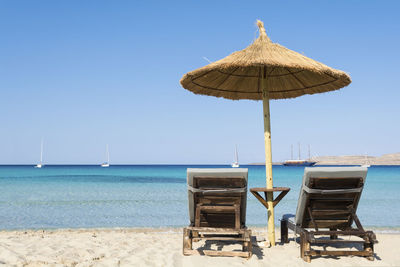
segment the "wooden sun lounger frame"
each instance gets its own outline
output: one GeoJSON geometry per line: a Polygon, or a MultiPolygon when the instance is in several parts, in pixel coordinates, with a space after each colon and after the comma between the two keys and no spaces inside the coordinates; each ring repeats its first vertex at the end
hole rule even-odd
{"type": "Polygon", "coordinates": [[[331,229],[328,231],[321,231],[316,227],[314,231],[299,227],[288,220],[283,218],[281,221],[281,241],[284,243],[289,243],[288,236],[288,229],[292,230],[296,234],[300,235],[300,257],[307,262],[311,262],[311,256],[320,256],[324,255],[337,256],[345,256],[349,255],[362,256],[372,261],[374,260],[374,243],[377,243],[375,234],[371,231],[365,231],[362,227],[354,211],[352,214],[353,218],[357,225],[357,228],[352,228],[345,230],[339,230],[331,229]],[[325,250],[316,250],[311,248],[312,245],[330,245],[335,244],[363,244],[363,251],[325,250]],[[342,240],[337,239],[339,236],[356,236],[361,237],[364,241],[342,240]],[[331,239],[324,239],[322,240],[315,237],[318,236],[325,236],[329,235],[331,239]]]}
{"type": "MultiPolygon", "coordinates": [[[[183,228],[183,254],[188,255],[230,256],[236,256],[250,258],[252,255],[251,230],[241,224],[241,203],[242,193],[219,193],[207,194],[195,193],[195,222],[188,227],[183,228]],[[197,242],[201,240],[212,240],[219,241],[240,242],[242,245],[242,251],[226,251],[199,249],[193,249],[193,242],[197,242]],[[211,217],[206,215],[211,213],[211,217]]],[[[234,187],[236,182],[237,178],[223,177],[214,178],[209,176],[205,177],[197,176],[193,178],[195,186],[199,187],[197,184],[198,179],[210,181],[225,180],[234,187]]],[[[199,186],[201,188],[211,190],[216,188],[206,188],[199,186]]]]}
{"type": "MultiPolygon", "coordinates": [[[[281,241],[288,244],[288,229],[290,229],[296,234],[300,235],[300,257],[307,262],[311,262],[311,257],[324,255],[335,256],[342,256],[353,255],[366,257],[369,260],[374,260],[374,243],[377,243],[375,234],[371,231],[365,231],[360,222],[353,207],[358,203],[360,193],[354,195],[351,205],[348,205],[346,209],[341,208],[336,210],[323,208],[312,210],[309,205],[310,199],[306,205],[306,210],[309,220],[309,226],[313,226],[314,230],[307,230],[308,227],[301,227],[297,225],[284,216],[281,221],[281,241]],[[331,245],[334,244],[363,244],[363,250],[359,251],[349,250],[316,250],[311,248],[312,245],[331,245]],[[349,215],[347,220],[318,220],[315,215],[316,212],[318,217],[331,216],[336,214],[340,215],[347,214],[349,215]],[[362,241],[344,240],[339,240],[338,236],[356,236],[363,239],[362,241]],[[315,236],[329,236],[329,239],[319,239],[315,236]],[[353,220],[356,225],[356,229],[351,227],[353,220]],[[322,231],[318,228],[326,228],[330,230],[322,231]]],[[[320,200],[340,203],[342,201],[349,200],[349,198],[333,198],[328,194],[314,194],[314,198],[317,196],[320,200]]],[[[316,181],[323,178],[312,178],[316,181]]]]}

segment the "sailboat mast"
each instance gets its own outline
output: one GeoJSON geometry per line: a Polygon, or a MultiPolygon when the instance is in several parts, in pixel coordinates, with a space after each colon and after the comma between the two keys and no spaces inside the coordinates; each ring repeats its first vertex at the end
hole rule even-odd
{"type": "Polygon", "coordinates": [[[238,163],[238,156],[237,145],[235,145],[235,162],[238,163]]]}
{"type": "Polygon", "coordinates": [[[310,145],[309,143],[308,148],[308,158],[310,161],[311,158],[310,145]]]}
{"type": "Polygon", "coordinates": [[[291,160],[293,160],[293,144],[291,144],[291,160]]]}
{"type": "Polygon", "coordinates": [[[109,158],[109,148],[107,143],[106,148],[107,158],[107,162],[108,164],[110,159],[109,158]]]}
{"type": "Polygon", "coordinates": [[[300,145],[300,141],[298,144],[298,158],[300,161],[301,156],[300,145]]]}
{"type": "Polygon", "coordinates": [[[43,158],[43,137],[41,140],[41,149],[40,160],[40,164],[42,164],[43,158]]]}

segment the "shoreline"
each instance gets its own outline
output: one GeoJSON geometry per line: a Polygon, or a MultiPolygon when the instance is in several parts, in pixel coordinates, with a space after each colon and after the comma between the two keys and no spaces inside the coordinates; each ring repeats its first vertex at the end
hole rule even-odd
{"type": "MultiPolygon", "coordinates": [[[[83,228],[35,228],[13,229],[0,229],[0,233],[9,232],[46,232],[69,231],[83,232],[92,231],[102,231],[107,232],[116,231],[120,231],[136,233],[174,232],[181,231],[185,227],[187,227],[187,225],[183,226],[172,226],[150,227],[105,227],[83,228]]],[[[400,226],[390,227],[381,227],[371,226],[373,227],[363,225],[364,229],[373,231],[379,234],[391,234],[400,235],[400,226]]],[[[247,225],[247,227],[253,231],[261,232],[267,229],[267,226],[255,225],[247,225]]],[[[280,233],[280,227],[276,226],[275,228],[276,233],[280,233]]]]}

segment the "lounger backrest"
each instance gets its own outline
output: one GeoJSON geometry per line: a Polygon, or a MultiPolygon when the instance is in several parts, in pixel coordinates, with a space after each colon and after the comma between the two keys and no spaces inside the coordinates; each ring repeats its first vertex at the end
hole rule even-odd
{"type": "Polygon", "coordinates": [[[363,167],[313,167],[311,168],[305,168],[303,179],[298,202],[295,219],[296,225],[306,228],[313,228],[314,224],[311,219],[308,208],[310,210],[314,221],[319,228],[324,228],[345,229],[351,226],[353,222],[351,212],[356,210],[365,181],[367,173],[367,168],[363,167]]]}
{"type": "MultiPolygon", "coordinates": [[[[241,225],[245,225],[246,213],[247,185],[248,173],[248,169],[244,168],[239,168],[235,169],[229,168],[207,168],[202,169],[188,168],[187,171],[188,196],[189,204],[189,212],[190,222],[193,224],[195,220],[195,213],[196,205],[202,197],[212,199],[213,197],[221,199],[225,199],[229,202],[231,199],[238,198],[240,199],[240,213],[241,225]]],[[[214,220],[219,219],[222,227],[225,218],[214,216],[214,220]]],[[[212,219],[212,216],[208,216],[212,219]]]]}

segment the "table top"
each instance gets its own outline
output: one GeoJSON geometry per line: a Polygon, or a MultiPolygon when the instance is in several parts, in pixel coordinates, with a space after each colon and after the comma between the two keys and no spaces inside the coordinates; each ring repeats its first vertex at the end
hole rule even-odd
{"type": "Polygon", "coordinates": [[[285,191],[290,191],[290,188],[288,187],[274,187],[270,189],[269,189],[265,187],[258,187],[256,188],[250,188],[250,191],[253,192],[268,192],[285,191]]]}

